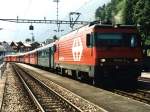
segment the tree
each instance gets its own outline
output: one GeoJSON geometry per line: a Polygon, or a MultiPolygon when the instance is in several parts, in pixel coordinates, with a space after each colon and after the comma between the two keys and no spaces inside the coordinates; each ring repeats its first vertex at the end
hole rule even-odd
{"type": "Polygon", "coordinates": [[[103,6],[98,8],[95,13],[95,17],[99,20],[104,21],[105,19],[105,5],[103,5],[103,6]]]}
{"type": "Polygon", "coordinates": [[[25,42],[29,43],[27,42],[31,42],[31,39],[30,38],[26,38],[25,41],[25,42]]]}
{"type": "Polygon", "coordinates": [[[131,25],[134,24],[133,15],[133,10],[134,10],[133,6],[132,1],[128,0],[126,0],[126,6],[125,4],[124,15],[123,13],[124,17],[123,16],[124,20],[124,23],[127,24],[131,25]],[[127,15],[128,15],[128,16],[127,17],[127,15]]]}
{"type": "Polygon", "coordinates": [[[53,37],[54,42],[56,40],[58,40],[58,38],[55,34],[53,37]]]}
{"type": "Polygon", "coordinates": [[[138,0],[138,1],[135,6],[134,15],[134,19],[136,23],[141,25],[140,30],[141,34],[143,38],[143,42],[145,43],[145,42],[148,38],[148,37],[150,34],[150,1],[148,0],[138,0]]]}
{"type": "Polygon", "coordinates": [[[106,5],[102,5],[104,6],[98,8],[95,13],[95,16],[97,20],[101,20],[102,22],[111,23],[112,23],[112,7],[111,3],[108,3],[106,7],[106,5]]]}
{"type": "Polygon", "coordinates": [[[104,9],[106,9],[105,14],[106,18],[105,16],[105,19],[112,21],[112,3],[108,3],[106,8],[104,9]]]}

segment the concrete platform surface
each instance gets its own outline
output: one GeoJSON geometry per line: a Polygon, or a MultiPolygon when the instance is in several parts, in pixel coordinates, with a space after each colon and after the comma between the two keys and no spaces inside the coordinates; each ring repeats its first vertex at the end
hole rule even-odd
{"type": "Polygon", "coordinates": [[[150,105],[134,100],[123,96],[118,95],[108,91],[83,83],[64,77],[48,72],[37,68],[35,68],[31,66],[23,64],[18,64],[26,68],[30,69],[43,76],[52,81],[65,88],[82,97],[88,100],[97,105],[110,112],[150,112],[150,105]]]}
{"type": "MultiPolygon", "coordinates": [[[[1,74],[0,74],[0,110],[2,105],[2,101],[3,101],[3,94],[4,94],[5,84],[6,83],[6,72],[4,72],[3,76],[1,76],[1,74]]],[[[0,111],[1,111],[1,110],[0,111]]]]}

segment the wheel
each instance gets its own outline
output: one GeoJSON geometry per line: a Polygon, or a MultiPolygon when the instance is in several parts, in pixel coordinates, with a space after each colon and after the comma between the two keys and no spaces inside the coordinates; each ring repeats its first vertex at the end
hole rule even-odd
{"type": "Polygon", "coordinates": [[[89,78],[89,83],[94,86],[97,86],[98,84],[98,82],[93,78],[89,78]]]}
{"type": "Polygon", "coordinates": [[[72,77],[73,79],[77,79],[77,75],[75,70],[70,71],[72,72],[72,77]]]}

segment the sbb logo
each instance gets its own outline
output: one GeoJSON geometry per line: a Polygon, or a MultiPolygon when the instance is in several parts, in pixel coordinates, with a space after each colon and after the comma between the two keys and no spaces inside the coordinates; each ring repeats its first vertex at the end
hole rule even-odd
{"type": "Polygon", "coordinates": [[[72,52],[74,61],[80,61],[82,54],[83,48],[81,40],[81,38],[78,38],[74,39],[72,48],[72,52]]]}

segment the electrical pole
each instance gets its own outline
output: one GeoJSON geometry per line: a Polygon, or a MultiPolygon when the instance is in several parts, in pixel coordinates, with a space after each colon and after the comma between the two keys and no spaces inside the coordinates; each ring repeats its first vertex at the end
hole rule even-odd
{"type": "Polygon", "coordinates": [[[31,37],[32,44],[35,40],[35,38],[33,32],[31,33],[32,39],[31,37]]]}
{"type": "Polygon", "coordinates": [[[59,34],[60,27],[59,18],[59,9],[58,5],[60,1],[58,0],[54,0],[52,1],[57,3],[56,11],[57,9],[57,15],[56,13],[57,21],[57,34],[59,34]]]}

